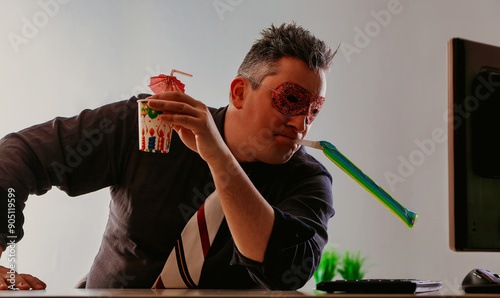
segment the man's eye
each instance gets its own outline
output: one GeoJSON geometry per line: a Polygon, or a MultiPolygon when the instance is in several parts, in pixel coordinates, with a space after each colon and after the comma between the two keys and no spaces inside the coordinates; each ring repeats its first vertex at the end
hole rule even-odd
{"type": "Polygon", "coordinates": [[[298,100],[295,96],[291,95],[290,95],[286,96],[286,97],[288,101],[288,102],[293,103],[297,103],[298,101],[298,100]]]}

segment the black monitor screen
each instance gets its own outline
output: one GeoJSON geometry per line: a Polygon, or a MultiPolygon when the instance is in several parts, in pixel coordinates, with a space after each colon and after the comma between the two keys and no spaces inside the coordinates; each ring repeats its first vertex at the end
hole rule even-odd
{"type": "Polygon", "coordinates": [[[500,251],[500,47],[485,44],[462,39],[457,38],[450,40],[448,46],[449,68],[449,107],[448,111],[449,119],[449,171],[450,193],[450,247],[457,251],[500,251]]]}

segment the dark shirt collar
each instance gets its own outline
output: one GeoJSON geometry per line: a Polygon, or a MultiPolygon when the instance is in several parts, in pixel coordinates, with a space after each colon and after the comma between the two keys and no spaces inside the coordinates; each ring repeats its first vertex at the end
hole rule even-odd
{"type": "Polygon", "coordinates": [[[224,128],[225,118],[228,107],[229,106],[225,106],[218,109],[213,108],[209,108],[210,112],[211,112],[214,119],[214,121],[225,143],[226,141],[225,137],[224,128]]]}

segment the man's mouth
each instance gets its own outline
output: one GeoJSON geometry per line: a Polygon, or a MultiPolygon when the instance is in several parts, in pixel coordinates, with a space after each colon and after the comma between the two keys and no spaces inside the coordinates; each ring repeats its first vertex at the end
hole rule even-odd
{"type": "Polygon", "coordinates": [[[296,145],[296,140],[299,139],[299,136],[290,134],[279,133],[275,135],[276,139],[277,140],[282,143],[285,143],[289,145],[296,145]]]}
{"type": "Polygon", "coordinates": [[[281,136],[288,138],[292,140],[295,140],[300,138],[298,134],[292,132],[288,133],[284,132],[280,132],[275,134],[281,136]]]}

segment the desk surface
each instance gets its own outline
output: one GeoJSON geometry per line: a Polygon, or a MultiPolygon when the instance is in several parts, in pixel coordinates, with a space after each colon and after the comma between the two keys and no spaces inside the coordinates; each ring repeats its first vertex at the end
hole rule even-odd
{"type": "Polygon", "coordinates": [[[400,298],[406,298],[418,296],[433,297],[459,297],[461,296],[469,298],[476,297],[500,297],[500,294],[465,294],[461,291],[451,293],[438,291],[419,294],[415,295],[409,294],[329,294],[324,292],[316,291],[279,291],[257,290],[193,290],[173,289],[163,290],[141,289],[68,289],[66,290],[50,289],[39,291],[0,291],[0,296],[19,297],[52,297],[56,298],[67,297],[121,297],[125,298],[136,297],[203,297],[211,298],[218,297],[233,297],[237,298],[244,297],[254,298],[261,297],[277,297],[286,298],[290,297],[294,298],[299,297],[314,297],[357,298],[378,298],[383,297],[400,298]]]}

